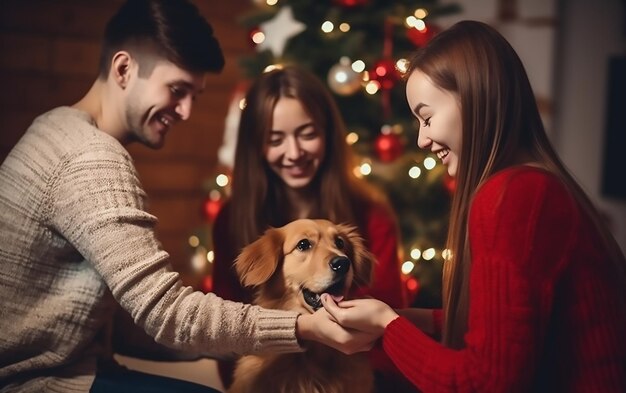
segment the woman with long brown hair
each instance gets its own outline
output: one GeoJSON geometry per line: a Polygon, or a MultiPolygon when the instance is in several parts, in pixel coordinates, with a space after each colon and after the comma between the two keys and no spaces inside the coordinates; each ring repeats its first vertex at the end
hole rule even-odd
{"type": "MultiPolygon", "coordinates": [[[[232,190],[230,198],[218,215],[213,229],[215,257],[213,275],[213,291],[225,299],[247,302],[252,301],[252,294],[241,285],[233,269],[233,262],[242,248],[255,240],[269,227],[280,227],[298,218],[323,218],[338,223],[347,223],[357,227],[377,261],[371,287],[362,283],[353,296],[371,296],[396,307],[403,307],[405,303],[400,274],[398,248],[398,230],[395,215],[382,194],[363,180],[356,177],[353,171],[356,164],[352,152],[346,142],[345,127],[334,100],[321,81],[311,73],[300,67],[288,65],[261,75],[248,90],[241,116],[232,177],[232,190]]],[[[372,358],[373,364],[382,373],[393,373],[394,368],[380,353],[372,358]]],[[[220,362],[220,373],[225,386],[230,383],[230,366],[225,362],[220,362]]]]}
{"type": "Polygon", "coordinates": [[[441,343],[428,336],[436,331],[435,313],[424,310],[396,311],[378,300],[356,300],[336,304],[324,294],[324,306],[342,326],[382,334],[384,349],[401,371],[423,392],[446,391],[514,392],[519,391],[626,392],[626,263],[622,252],[584,191],[566,170],[547,138],[524,66],[511,46],[496,30],[481,22],[463,21],[439,34],[411,60],[406,89],[409,106],[420,125],[417,145],[437,155],[457,182],[451,209],[448,242],[451,257],[444,267],[444,300],[443,339],[441,343]]]}

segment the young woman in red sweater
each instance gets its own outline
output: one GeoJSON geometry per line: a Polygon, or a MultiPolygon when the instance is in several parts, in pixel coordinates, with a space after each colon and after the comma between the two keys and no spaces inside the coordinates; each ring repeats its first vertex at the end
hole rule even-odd
{"type": "Polygon", "coordinates": [[[444,269],[444,303],[442,343],[431,338],[442,321],[441,314],[427,310],[396,310],[374,299],[352,300],[336,304],[323,294],[324,307],[342,326],[382,335],[382,347],[408,379],[423,392],[626,392],[626,265],[624,256],[587,196],[564,167],[546,136],[531,87],[522,63],[508,42],[496,30],[480,22],[464,21],[439,34],[411,61],[406,88],[408,103],[420,125],[418,145],[439,157],[458,182],[451,209],[448,243],[451,256],[444,269]]]}
{"type": "MultiPolygon", "coordinates": [[[[246,95],[246,106],[242,111],[237,142],[231,195],[216,219],[213,232],[215,257],[213,275],[213,292],[225,299],[244,302],[252,302],[252,293],[242,286],[233,268],[233,262],[242,248],[255,240],[269,227],[280,227],[297,218],[325,218],[338,223],[350,223],[358,227],[369,249],[377,257],[372,286],[362,285],[353,293],[353,297],[371,296],[396,307],[404,307],[405,303],[401,280],[398,250],[398,230],[395,215],[382,194],[354,175],[356,163],[346,142],[346,131],[334,100],[321,81],[308,71],[295,66],[285,66],[261,75],[252,85],[246,95]]],[[[404,380],[383,352],[371,355],[374,367],[387,386],[398,380],[404,380]]],[[[222,361],[218,366],[225,387],[231,383],[232,362],[222,361]]]]}

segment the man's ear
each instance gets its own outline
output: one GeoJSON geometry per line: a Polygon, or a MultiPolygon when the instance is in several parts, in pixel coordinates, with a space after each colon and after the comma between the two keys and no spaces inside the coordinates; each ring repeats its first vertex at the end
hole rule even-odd
{"type": "Polygon", "coordinates": [[[125,89],[129,82],[131,74],[131,67],[133,63],[133,59],[131,55],[126,51],[118,51],[113,55],[110,71],[110,78],[116,82],[120,88],[125,89]]]}

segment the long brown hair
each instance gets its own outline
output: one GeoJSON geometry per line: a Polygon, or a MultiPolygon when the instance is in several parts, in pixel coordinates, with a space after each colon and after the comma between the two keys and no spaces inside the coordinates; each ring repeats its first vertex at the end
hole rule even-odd
{"type": "Polygon", "coordinates": [[[562,180],[571,191],[581,207],[588,213],[604,241],[619,274],[626,278],[624,256],[589,199],[560,161],[545,132],[531,86],[521,60],[508,42],[493,28],[481,22],[461,21],[432,39],[428,45],[417,53],[412,60],[407,75],[417,69],[427,75],[435,85],[457,95],[461,104],[462,134],[462,144],[456,178],[456,189],[452,201],[447,246],[453,256],[444,266],[443,298],[445,313],[443,343],[452,348],[464,347],[463,336],[467,329],[469,298],[469,272],[471,264],[471,255],[467,234],[469,208],[476,191],[485,180],[501,169],[517,164],[516,160],[520,152],[528,155],[531,160],[539,163],[562,180]]]}
{"type": "Polygon", "coordinates": [[[229,210],[229,234],[237,250],[253,241],[270,226],[276,227],[284,225],[295,218],[290,216],[290,203],[286,195],[286,185],[270,168],[264,157],[264,150],[271,127],[274,108],[280,97],[294,98],[300,102],[316,127],[324,133],[325,157],[309,188],[314,194],[315,205],[310,218],[324,218],[339,223],[350,223],[364,229],[362,212],[365,205],[375,200],[381,203],[385,201],[381,194],[353,174],[355,162],[354,156],[346,141],[345,127],[333,98],[319,79],[303,68],[288,65],[263,74],[252,84],[245,98],[246,104],[241,114],[233,175],[231,198],[227,206],[229,210]]]}

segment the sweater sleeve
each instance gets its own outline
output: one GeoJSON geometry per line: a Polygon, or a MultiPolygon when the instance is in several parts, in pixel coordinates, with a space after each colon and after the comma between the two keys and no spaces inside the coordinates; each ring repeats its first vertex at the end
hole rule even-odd
{"type": "Polygon", "coordinates": [[[183,286],[178,274],[171,269],[166,252],[162,250],[153,232],[157,219],[145,211],[144,204],[145,194],[140,184],[130,157],[124,149],[109,142],[92,142],[67,158],[55,177],[52,198],[51,226],[71,242],[86,260],[90,261],[106,283],[117,301],[132,316],[133,320],[158,342],[173,348],[204,353],[217,356],[267,351],[282,352],[300,351],[295,334],[296,313],[283,311],[262,309],[258,307],[225,301],[211,293],[204,294],[183,286]]]}
{"type": "Polygon", "coordinates": [[[472,205],[469,220],[469,237],[472,260],[470,275],[470,293],[468,331],[465,336],[466,347],[460,350],[446,348],[431,339],[403,318],[398,318],[388,325],[383,337],[383,347],[403,373],[424,392],[520,392],[529,390],[546,330],[554,293],[556,277],[574,236],[578,214],[570,196],[556,179],[541,171],[530,171],[512,175],[496,175],[479,190],[472,205]]]}

